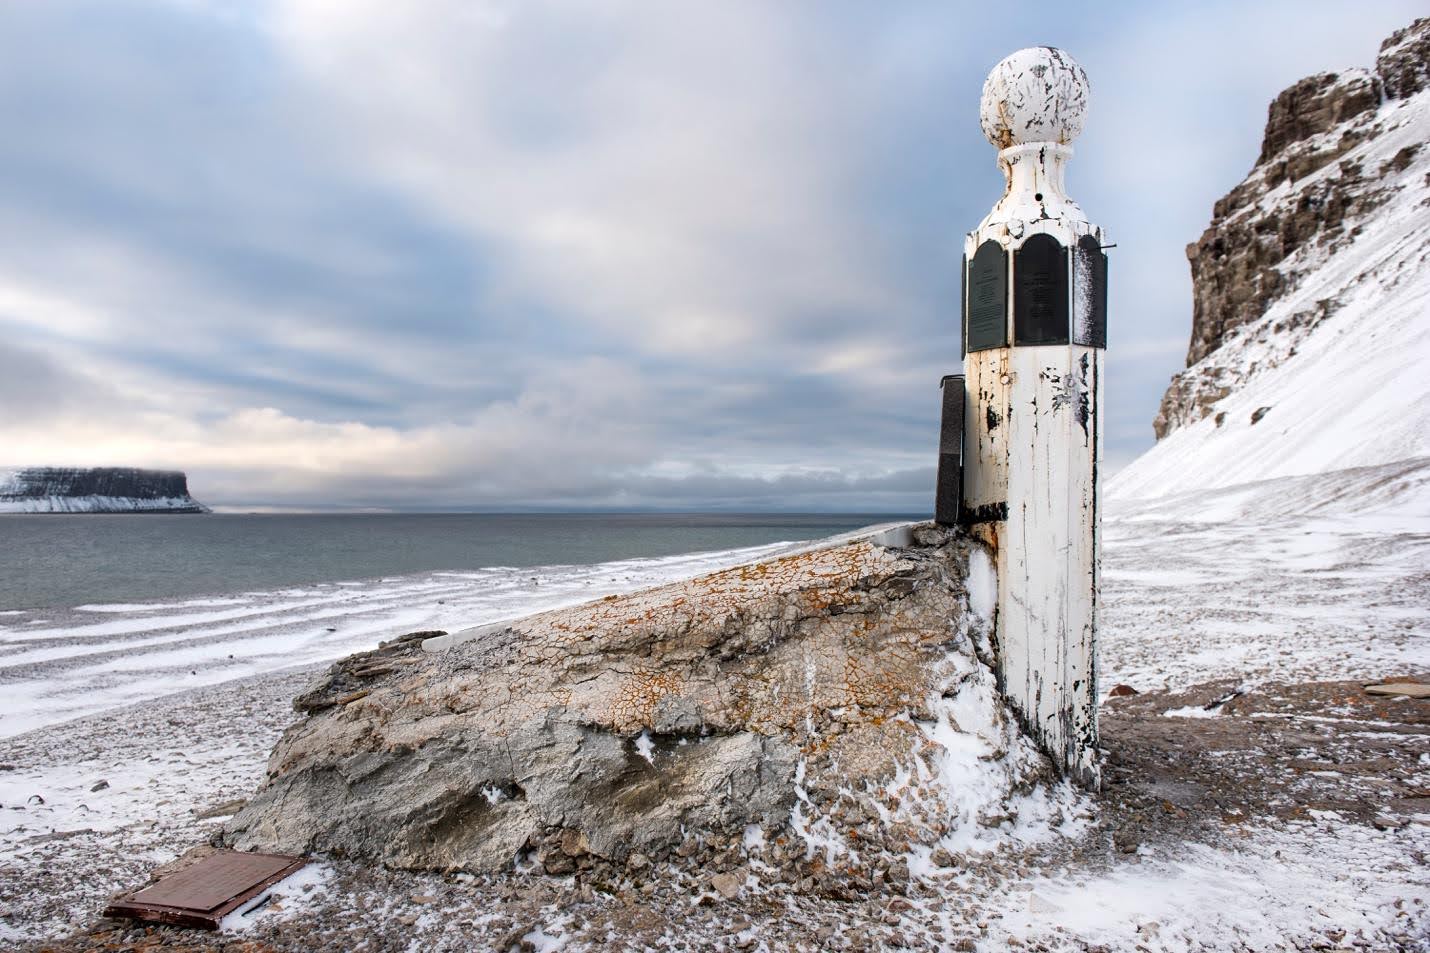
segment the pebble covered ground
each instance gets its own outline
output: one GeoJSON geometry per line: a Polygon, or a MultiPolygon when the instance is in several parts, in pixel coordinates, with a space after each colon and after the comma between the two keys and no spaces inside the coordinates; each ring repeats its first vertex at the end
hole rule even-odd
{"type": "MultiPolygon", "coordinates": [[[[1063,889],[1076,878],[1164,877],[1167,859],[1243,843],[1254,857],[1258,843],[1277,845],[1268,862],[1311,864],[1321,846],[1353,833],[1364,870],[1341,870],[1379,903],[1376,884],[1404,887],[1386,918],[1350,910],[1288,938],[1287,949],[1416,950],[1430,945],[1426,865],[1430,834],[1422,820],[1430,811],[1430,766],[1420,763],[1430,737],[1430,704],[1368,696],[1358,683],[1324,682],[1267,687],[1228,699],[1227,683],[1210,683],[1182,693],[1115,697],[1104,707],[1105,787],[1095,828],[1077,844],[1035,854],[940,859],[951,865],[920,879],[893,863],[866,890],[825,896],[816,863],[803,880],[768,879],[757,862],[738,879],[671,865],[628,871],[613,879],[521,872],[489,877],[405,873],[320,857],[318,876],[272,901],[241,931],[214,935],[94,917],[115,885],[141,883],[168,844],[194,845],[216,826],[212,819],[141,823],[116,838],[87,834],[29,844],[19,852],[23,868],[4,872],[6,922],[47,927],[53,939],[15,943],[23,951],[174,950],[407,950],[547,950],[551,949],[822,950],[1117,949],[1121,942],[1093,943],[1059,928],[1063,889]],[[1209,705],[1218,705],[1209,718],[1166,714],[1209,705]]],[[[1145,949],[1262,949],[1232,933],[1197,938],[1150,913],[1137,924],[1145,949]]],[[[204,708],[196,699],[178,709],[168,729],[178,740],[204,708]]],[[[297,676],[266,686],[279,695],[297,676]]],[[[259,701],[252,693],[235,705],[259,701]]]]}
{"type": "Polygon", "coordinates": [[[289,702],[318,672],[313,668],[266,675],[169,697],[0,741],[0,942],[15,950],[605,950],[1430,950],[1430,701],[1370,696],[1365,681],[1430,677],[1422,648],[1426,621],[1406,604],[1424,595],[1430,579],[1415,567],[1423,538],[1389,530],[1373,548],[1364,534],[1346,536],[1350,555],[1299,527],[1268,535],[1250,524],[1170,527],[1160,523],[1133,537],[1135,527],[1113,525],[1109,543],[1102,690],[1129,685],[1103,703],[1104,788],[1084,836],[1036,849],[938,857],[922,877],[899,858],[886,858],[865,886],[834,888],[814,863],[786,875],[747,860],[732,874],[686,862],[555,877],[532,871],[485,877],[404,873],[323,857],[301,887],[278,885],[273,900],[233,931],[214,935],[105,920],[97,915],[112,892],[144,883],[150,869],[206,842],[262,775],[266,753],[293,715],[289,702]],[[1235,610],[1248,630],[1240,667],[1223,613],[1228,579],[1240,583],[1235,610]],[[1346,653],[1358,617],[1366,632],[1394,635],[1362,661],[1346,653]],[[1269,547],[1294,545],[1301,556],[1295,571],[1267,571],[1269,547]],[[1318,613],[1318,582],[1336,611],[1318,613]],[[1278,630],[1296,651],[1275,651],[1278,630]]]}

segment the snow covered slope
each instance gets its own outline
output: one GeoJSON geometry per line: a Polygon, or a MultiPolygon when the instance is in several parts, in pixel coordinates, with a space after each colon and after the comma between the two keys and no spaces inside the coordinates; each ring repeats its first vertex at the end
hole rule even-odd
{"type": "Polygon", "coordinates": [[[0,513],[113,513],[136,512],[202,513],[209,510],[189,495],[185,473],[177,471],[158,471],[129,468],[76,468],[33,467],[0,471],[0,513]]]}
{"type": "MultiPolygon", "coordinates": [[[[1190,248],[1197,301],[1189,368],[1174,378],[1156,422],[1161,442],[1107,484],[1113,503],[1191,493],[1286,477],[1329,474],[1310,487],[1340,508],[1357,507],[1364,474],[1338,471],[1397,464],[1409,505],[1430,511],[1423,473],[1430,464],[1430,88],[1426,88],[1426,53],[1430,48],[1430,18],[1386,40],[1375,72],[1360,70],[1309,78],[1286,91],[1273,105],[1262,157],[1247,179],[1217,205],[1215,221],[1201,241],[1190,248]]],[[[1381,486],[1377,506],[1389,503],[1381,486]]]]}

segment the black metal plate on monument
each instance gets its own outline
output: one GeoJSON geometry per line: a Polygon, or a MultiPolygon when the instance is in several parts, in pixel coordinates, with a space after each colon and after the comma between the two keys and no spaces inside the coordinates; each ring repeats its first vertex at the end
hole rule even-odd
{"type": "Polygon", "coordinates": [[[1068,272],[1066,249],[1056,238],[1046,234],[1037,234],[1028,239],[1014,254],[1014,346],[1064,344],[1069,342],[1068,272]]]}
{"type": "Polygon", "coordinates": [[[968,258],[966,254],[962,256],[960,276],[961,296],[960,314],[962,322],[960,330],[960,358],[966,357],[967,349],[967,333],[966,320],[968,305],[968,258]]]}
{"type": "Polygon", "coordinates": [[[962,493],[963,445],[965,397],[965,375],[948,375],[941,380],[942,407],[936,489],[935,522],[944,525],[952,525],[958,522],[962,493]]]}
{"type": "Polygon", "coordinates": [[[1073,343],[1098,348],[1106,348],[1107,294],[1107,257],[1097,240],[1090,235],[1084,235],[1078,242],[1074,252],[1073,269],[1073,343]]]}
{"type": "Polygon", "coordinates": [[[970,352],[1003,347],[1007,345],[1007,269],[1006,252],[998,242],[990,240],[980,244],[966,272],[965,307],[965,351],[970,352]]]}

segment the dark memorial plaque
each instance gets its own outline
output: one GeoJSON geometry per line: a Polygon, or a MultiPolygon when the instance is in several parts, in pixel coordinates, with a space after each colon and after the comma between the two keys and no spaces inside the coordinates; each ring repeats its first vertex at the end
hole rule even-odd
{"type": "Polygon", "coordinates": [[[962,469],[965,393],[965,375],[947,375],[942,380],[942,409],[936,485],[935,520],[938,524],[953,525],[958,521],[962,492],[962,469]]]}
{"type": "Polygon", "coordinates": [[[1069,339],[1068,279],[1066,250],[1056,238],[1046,234],[1037,234],[1028,239],[1014,254],[1014,345],[1036,345],[1067,344],[1069,339]]]}
{"type": "Polygon", "coordinates": [[[980,245],[967,272],[965,299],[965,351],[970,352],[1004,347],[1007,343],[1007,267],[1006,254],[1000,243],[990,240],[980,245]]]}
{"type": "Polygon", "coordinates": [[[1080,238],[1074,251],[1073,284],[1073,343],[1098,348],[1106,348],[1107,289],[1107,258],[1096,239],[1089,235],[1080,238]]]}

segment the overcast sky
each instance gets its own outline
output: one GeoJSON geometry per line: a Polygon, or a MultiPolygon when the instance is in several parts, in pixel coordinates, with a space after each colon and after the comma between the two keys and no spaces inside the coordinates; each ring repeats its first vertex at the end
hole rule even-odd
{"type": "Polygon", "coordinates": [[[1185,247],[1255,160],[1269,99],[1310,72],[1372,65],[1380,39],[1424,11],[1419,2],[1133,3],[540,2],[7,0],[0,12],[0,463],[181,467],[200,500],[229,506],[931,510],[939,376],[959,370],[957,300],[962,239],[1001,194],[1002,180],[977,121],[981,82],[996,60],[1024,45],[1059,45],[1083,63],[1093,84],[1089,115],[1067,178],[1072,195],[1112,239],[1106,450],[1115,468],[1152,444],[1151,420],[1169,376],[1183,365],[1191,316],[1185,247]]]}

